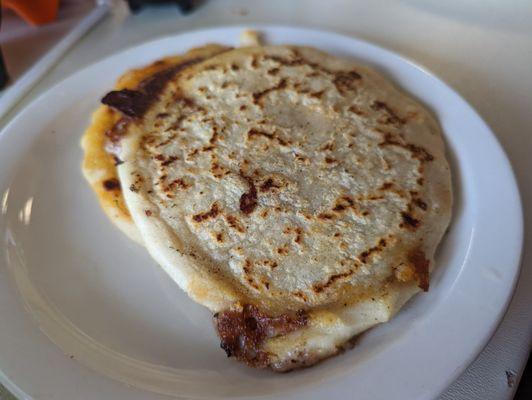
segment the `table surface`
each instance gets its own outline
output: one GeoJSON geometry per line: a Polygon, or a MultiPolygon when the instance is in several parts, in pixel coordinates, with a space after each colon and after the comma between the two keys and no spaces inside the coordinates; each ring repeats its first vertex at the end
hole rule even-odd
{"type": "MultiPolygon", "coordinates": [[[[137,15],[130,15],[123,1],[115,0],[111,14],[80,41],[32,91],[0,123],[4,124],[35,97],[68,75],[85,66],[125,48],[157,37],[194,29],[220,25],[260,23],[303,26],[331,30],[361,38],[391,49],[426,67],[453,87],[472,104],[491,127],[509,156],[519,183],[524,206],[525,231],[532,227],[532,213],[528,206],[532,203],[532,182],[528,175],[532,168],[532,24],[532,2],[525,0],[472,0],[465,2],[458,0],[372,0],[340,0],[334,1],[312,0],[254,0],[206,0],[199,9],[187,16],[180,15],[175,6],[160,6],[146,9],[137,15]]],[[[532,342],[532,235],[526,234],[521,274],[514,297],[504,319],[488,345],[473,364],[441,395],[440,400],[512,399],[524,368],[532,342]]],[[[8,399],[0,386],[0,399],[8,399]]]]}

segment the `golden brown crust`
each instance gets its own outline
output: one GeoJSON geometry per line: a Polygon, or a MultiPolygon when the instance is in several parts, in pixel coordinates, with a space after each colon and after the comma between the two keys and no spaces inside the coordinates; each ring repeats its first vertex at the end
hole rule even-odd
{"type": "Polygon", "coordinates": [[[113,128],[122,116],[106,106],[101,106],[93,113],[91,124],[87,129],[83,137],[82,146],[85,152],[82,166],[83,172],[91,187],[94,190],[102,208],[113,222],[132,239],[136,240],[138,236],[137,232],[126,205],[123,197],[116,169],[115,160],[112,155],[105,150],[106,138],[105,133],[113,128]]]}

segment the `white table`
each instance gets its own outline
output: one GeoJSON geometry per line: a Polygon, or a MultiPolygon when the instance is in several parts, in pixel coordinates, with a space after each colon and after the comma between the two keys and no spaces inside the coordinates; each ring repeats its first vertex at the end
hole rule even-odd
{"type": "MultiPolygon", "coordinates": [[[[210,0],[188,17],[181,16],[173,5],[146,9],[137,16],[130,15],[123,1],[115,0],[112,13],[75,46],[60,62],[22,101],[2,122],[3,124],[37,95],[76,70],[127,47],[167,34],[216,25],[261,23],[306,26],[337,31],[365,39],[403,54],[434,72],[456,89],[474,106],[493,129],[511,159],[520,187],[525,209],[525,226],[532,229],[532,212],[528,207],[532,202],[532,178],[528,175],[532,170],[532,1],[494,0],[400,0],[396,1],[376,0],[301,1],[279,0],[210,0]]],[[[525,248],[522,271],[515,295],[505,318],[489,344],[479,357],[440,398],[445,400],[512,399],[517,385],[509,387],[506,372],[515,373],[517,381],[525,365],[532,339],[532,235],[525,237],[525,248]]]]}

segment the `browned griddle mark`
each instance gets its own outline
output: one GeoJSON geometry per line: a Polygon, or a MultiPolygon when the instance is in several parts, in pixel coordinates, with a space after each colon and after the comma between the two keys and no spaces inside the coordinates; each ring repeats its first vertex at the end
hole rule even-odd
{"type": "Polygon", "coordinates": [[[272,133],[267,132],[252,128],[248,131],[247,135],[249,139],[253,138],[255,136],[261,136],[265,137],[269,139],[274,139],[275,137],[276,136],[272,133]]]}
{"type": "Polygon", "coordinates": [[[308,315],[302,310],[294,314],[283,314],[276,316],[270,316],[262,312],[254,305],[247,304],[243,306],[242,310],[229,310],[214,314],[214,320],[217,331],[221,341],[221,346],[225,351],[228,357],[233,357],[254,367],[263,368],[268,365],[270,356],[263,348],[264,341],[271,338],[282,336],[302,328],[308,323],[308,315]]]}
{"type": "Polygon", "coordinates": [[[257,192],[256,188],[252,179],[243,175],[241,175],[243,179],[245,179],[248,185],[248,191],[242,194],[240,198],[239,206],[241,211],[245,214],[249,214],[253,212],[257,205],[257,192]]]}
{"type": "Polygon", "coordinates": [[[260,290],[259,286],[253,277],[252,273],[253,271],[253,264],[247,257],[242,268],[244,272],[245,277],[246,281],[253,289],[260,290]]]}
{"type": "Polygon", "coordinates": [[[428,206],[426,202],[425,203],[422,199],[416,198],[418,199],[414,199],[414,204],[420,208],[421,209],[425,211],[428,209],[428,206]]]}
{"type": "Polygon", "coordinates": [[[272,68],[268,70],[267,69],[267,74],[269,75],[273,75],[273,76],[277,75],[280,70],[279,68],[275,67],[276,68],[272,68]]]}
{"type": "Polygon", "coordinates": [[[109,129],[104,133],[108,140],[106,147],[107,152],[113,154],[117,154],[119,149],[117,146],[123,136],[125,135],[127,126],[129,122],[129,119],[123,117],[116,122],[111,129],[109,129]]]}
{"type": "Polygon", "coordinates": [[[146,144],[155,148],[160,148],[165,146],[175,140],[175,139],[177,135],[175,134],[171,134],[164,140],[160,141],[154,136],[147,135],[142,138],[143,144],[142,143],[143,147],[146,144]]]}
{"type": "Polygon", "coordinates": [[[333,83],[340,94],[345,94],[349,91],[356,89],[356,82],[362,79],[361,75],[355,71],[350,71],[346,72],[334,72],[333,83]]]}
{"type": "MultiPolygon", "coordinates": [[[[214,71],[219,69],[220,65],[218,64],[212,64],[204,67],[204,70],[207,71],[214,71]]],[[[186,77],[188,79],[192,78],[191,74],[186,77]]]]}
{"type": "Polygon", "coordinates": [[[362,116],[366,114],[359,108],[359,107],[355,105],[352,105],[347,109],[351,112],[357,115],[362,116]]]}
{"type": "Polygon", "coordinates": [[[191,159],[195,157],[199,152],[199,149],[197,148],[195,148],[187,154],[187,159],[191,159]]]}
{"type": "Polygon", "coordinates": [[[182,114],[178,116],[177,116],[175,120],[172,122],[170,126],[167,130],[179,130],[183,121],[186,119],[187,115],[186,114],[182,114]]]}
{"type": "MultiPolygon", "coordinates": [[[[405,191],[398,187],[395,183],[391,182],[384,182],[378,189],[379,191],[392,193],[403,199],[408,197],[405,191]]],[[[366,197],[367,200],[376,200],[383,199],[384,195],[373,194],[366,197]]]]}
{"type": "Polygon", "coordinates": [[[178,159],[178,157],[176,156],[169,156],[166,160],[161,163],[161,166],[165,167],[168,166],[178,159]]]}
{"type": "Polygon", "coordinates": [[[369,258],[373,256],[373,254],[379,253],[383,251],[387,244],[386,240],[383,238],[381,238],[376,246],[370,248],[361,253],[358,258],[362,263],[366,264],[369,259],[369,258]]]}
{"type": "Polygon", "coordinates": [[[317,283],[313,285],[313,289],[315,293],[320,293],[324,290],[329,287],[337,281],[348,277],[352,275],[354,271],[348,271],[348,272],[331,275],[326,282],[322,283],[317,283]]]}
{"type": "Polygon", "coordinates": [[[169,190],[175,190],[176,187],[178,187],[185,190],[191,187],[192,185],[192,183],[186,181],[185,179],[181,178],[176,178],[178,179],[174,179],[168,186],[167,192],[169,190]]]}
{"type": "Polygon", "coordinates": [[[246,281],[252,288],[256,290],[260,290],[260,287],[253,277],[252,273],[253,269],[253,264],[250,260],[246,258],[246,260],[242,269],[244,272],[245,277],[246,281]]]}
{"type": "Polygon", "coordinates": [[[247,178],[245,178],[249,173],[250,175],[250,163],[248,159],[244,158],[240,161],[240,166],[239,175],[245,179],[247,178]]]}
{"type": "Polygon", "coordinates": [[[277,253],[278,254],[282,256],[287,255],[289,252],[289,247],[286,245],[283,246],[276,249],[277,253]]]}
{"type": "Polygon", "coordinates": [[[273,189],[278,189],[282,187],[271,178],[269,178],[260,186],[259,190],[262,192],[267,192],[273,189]]]}
{"type": "Polygon", "coordinates": [[[293,52],[295,57],[290,59],[279,56],[273,55],[267,55],[264,57],[267,61],[268,60],[274,61],[282,65],[289,67],[300,66],[306,64],[307,64],[299,55],[297,52],[293,52]]]}
{"type": "Polygon", "coordinates": [[[408,257],[414,268],[417,281],[419,286],[423,291],[427,292],[429,289],[429,268],[430,264],[429,260],[427,260],[424,252],[418,248],[411,251],[408,257]]]}
{"type": "Polygon", "coordinates": [[[301,291],[299,290],[294,292],[293,291],[293,295],[299,298],[304,302],[306,302],[308,301],[308,297],[301,291]]]}
{"type": "Polygon", "coordinates": [[[247,277],[245,278],[248,284],[254,289],[258,291],[260,288],[259,286],[253,278],[254,277],[249,276],[245,276],[247,277]]]}
{"type": "Polygon", "coordinates": [[[309,158],[302,154],[298,153],[294,153],[294,157],[295,157],[297,161],[304,163],[309,163],[309,158]]]}
{"type": "Polygon", "coordinates": [[[243,271],[246,274],[250,274],[252,271],[252,264],[250,260],[248,259],[246,259],[244,264],[243,271]]]}
{"type": "Polygon", "coordinates": [[[343,196],[339,198],[338,198],[333,208],[332,207],[332,211],[337,212],[341,212],[351,208],[355,211],[356,211],[355,207],[353,206],[355,205],[354,201],[351,197],[347,196],[343,196]]]}
{"type": "Polygon", "coordinates": [[[417,229],[420,225],[421,221],[412,216],[410,213],[406,212],[402,212],[401,214],[403,223],[400,224],[400,227],[405,227],[409,229],[413,230],[417,229]]]}
{"type": "Polygon", "coordinates": [[[120,159],[120,158],[115,155],[111,155],[113,156],[114,164],[116,166],[120,165],[124,163],[124,161],[120,159]]]}
{"type": "Polygon", "coordinates": [[[303,232],[301,228],[297,227],[296,229],[295,227],[295,231],[296,237],[295,235],[294,241],[296,244],[301,245],[302,243],[303,232]]]}
{"type": "Polygon", "coordinates": [[[211,172],[214,177],[218,179],[220,179],[226,175],[230,173],[229,169],[219,164],[219,162],[215,160],[214,159],[211,163],[211,172]]]}
{"type": "Polygon", "coordinates": [[[271,91],[281,90],[287,87],[287,83],[286,79],[283,78],[275,85],[271,87],[259,92],[253,93],[253,100],[254,104],[260,104],[260,103],[264,96],[268,95],[271,91]]]}
{"type": "Polygon", "coordinates": [[[194,215],[192,218],[195,222],[202,222],[208,219],[217,217],[220,211],[218,204],[216,202],[211,205],[211,207],[208,211],[194,215]]]}
{"type": "Polygon", "coordinates": [[[398,140],[390,133],[386,133],[383,142],[379,143],[379,147],[390,146],[394,146],[401,147],[411,152],[412,156],[422,162],[429,162],[434,160],[434,158],[427,150],[422,147],[412,144],[402,143],[398,140]]]}
{"type": "Polygon", "coordinates": [[[262,261],[262,264],[271,268],[272,270],[278,267],[278,262],[273,260],[266,259],[262,261]]]}
{"type": "Polygon", "coordinates": [[[253,55],[252,58],[251,62],[251,66],[254,70],[255,69],[258,67],[258,57],[257,55],[253,55]]]}
{"type": "Polygon", "coordinates": [[[335,148],[335,146],[333,142],[329,142],[325,144],[319,149],[322,151],[333,151],[335,148]]]}
{"type": "Polygon", "coordinates": [[[216,143],[218,139],[219,136],[217,127],[213,127],[213,134],[209,141],[210,144],[212,145],[216,143]]]}
{"type": "Polygon", "coordinates": [[[321,99],[325,91],[323,90],[320,91],[312,92],[309,94],[310,97],[318,99],[321,99]]]}
{"type": "Polygon", "coordinates": [[[119,180],[115,178],[111,178],[103,181],[102,184],[105,190],[109,191],[120,190],[121,190],[121,186],[119,180]]]}
{"type": "Polygon", "coordinates": [[[400,125],[404,125],[406,122],[406,120],[398,116],[385,102],[381,101],[374,101],[371,106],[372,109],[376,111],[382,111],[386,114],[382,122],[386,124],[400,125]]]}
{"type": "Polygon", "coordinates": [[[240,222],[238,218],[232,215],[228,215],[227,214],[226,219],[230,227],[236,230],[241,233],[243,233],[245,232],[245,228],[243,224],[240,222]]]}

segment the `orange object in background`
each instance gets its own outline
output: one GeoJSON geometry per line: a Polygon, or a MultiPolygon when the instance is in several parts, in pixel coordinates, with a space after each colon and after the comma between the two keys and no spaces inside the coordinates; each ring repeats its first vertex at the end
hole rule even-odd
{"type": "Polygon", "coordinates": [[[59,0],[2,0],[2,7],[11,9],[27,22],[33,25],[41,25],[54,21],[57,15],[59,0]]]}

